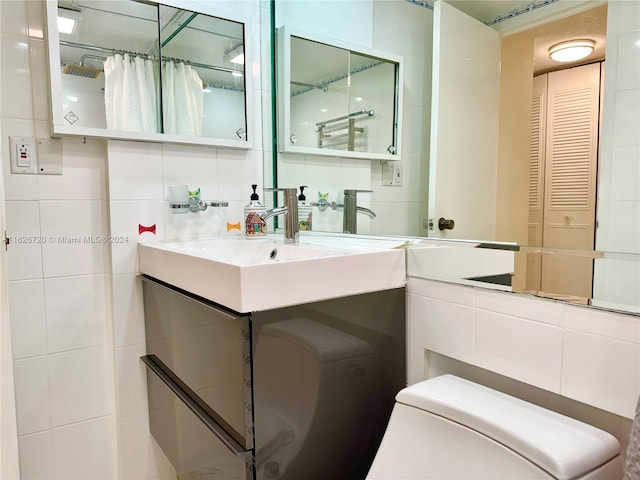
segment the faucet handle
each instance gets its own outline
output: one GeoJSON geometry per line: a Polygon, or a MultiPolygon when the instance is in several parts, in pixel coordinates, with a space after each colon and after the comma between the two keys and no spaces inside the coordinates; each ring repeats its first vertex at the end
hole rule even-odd
{"type": "Polygon", "coordinates": [[[358,194],[356,193],[372,193],[373,191],[374,190],[355,189],[345,189],[344,191],[344,195],[350,195],[354,196],[358,194]]]}
{"type": "Polygon", "coordinates": [[[296,194],[297,192],[297,188],[282,188],[270,187],[266,187],[262,189],[266,192],[281,191],[287,193],[285,194],[290,194],[292,190],[296,194]]]}
{"type": "MultiPolygon", "coordinates": [[[[270,187],[262,189],[266,192],[280,191],[284,192],[284,204],[288,206],[290,209],[297,208],[297,188],[281,188],[270,187]]],[[[297,217],[297,210],[295,214],[297,217]]]]}
{"type": "Polygon", "coordinates": [[[277,192],[279,191],[284,192],[283,196],[284,204],[290,206],[288,207],[292,208],[294,203],[297,208],[297,188],[284,188],[268,187],[262,189],[266,192],[277,192]]]}

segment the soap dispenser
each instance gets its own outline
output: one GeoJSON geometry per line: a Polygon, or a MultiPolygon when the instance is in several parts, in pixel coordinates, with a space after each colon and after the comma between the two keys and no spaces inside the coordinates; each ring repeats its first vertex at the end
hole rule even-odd
{"type": "Polygon", "coordinates": [[[244,207],[245,233],[246,238],[265,238],[267,233],[266,222],[259,217],[266,210],[264,205],[259,201],[259,196],[256,192],[257,184],[252,185],[253,192],[250,197],[250,203],[244,207]]]}
{"type": "Polygon", "coordinates": [[[300,193],[298,197],[298,215],[299,231],[312,231],[312,207],[311,203],[306,201],[306,197],[304,194],[304,190],[308,186],[300,186],[300,193]]]}

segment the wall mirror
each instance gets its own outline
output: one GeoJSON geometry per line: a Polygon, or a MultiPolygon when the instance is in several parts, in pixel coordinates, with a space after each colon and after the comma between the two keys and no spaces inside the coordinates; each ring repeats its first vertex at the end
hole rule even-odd
{"type": "MultiPolygon", "coordinates": [[[[621,80],[608,72],[613,60],[602,71],[600,85],[604,99],[597,141],[603,161],[597,168],[597,191],[594,221],[599,222],[591,246],[549,245],[529,233],[529,163],[531,140],[531,121],[510,121],[512,128],[524,128],[525,142],[509,157],[520,159],[515,172],[513,163],[495,162],[491,183],[476,174],[473,166],[483,152],[477,149],[459,157],[457,176],[446,178],[436,187],[442,192],[453,187],[459,188],[470,182],[491,187],[485,192],[490,198],[466,197],[453,193],[435,209],[433,183],[451,157],[434,159],[431,148],[434,143],[431,112],[434,101],[432,79],[434,12],[432,2],[355,2],[347,0],[331,3],[330,8],[321,2],[305,3],[306,12],[294,2],[283,0],[275,3],[275,28],[294,27],[371,46],[386,45],[395,53],[402,54],[405,62],[404,102],[405,112],[402,163],[404,181],[400,187],[388,188],[380,184],[385,168],[371,161],[369,171],[359,172],[360,184],[347,186],[345,179],[357,168],[351,163],[320,165],[309,157],[280,154],[277,165],[277,181],[282,186],[309,185],[306,192],[329,191],[328,181],[333,179],[339,203],[341,189],[353,187],[373,191],[363,199],[378,214],[361,233],[440,238],[450,241],[477,241],[484,246],[495,241],[511,242],[520,246],[526,268],[541,268],[542,258],[546,259],[548,276],[556,277],[556,266],[567,272],[569,277],[585,277],[590,294],[582,296],[583,301],[613,309],[640,313],[640,227],[638,221],[638,182],[632,166],[628,173],[612,169],[612,163],[637,165],[637,149],[634,157],[630,147],[619,148],[613,143],[634,124],[614,131],[613,121],[637,121],[637,114],[617,112],[622,102],[614,97],[621,80]],[[492,216],[478,225],[488,230],[465,232],[463,216],[478,217],[480,206],[492,205],[492,216]],[[437,220],[441,218],[456,220],[454,229],[439,230],[437,220]],[[579,274],[571,265],[578,257],[581,264],[588,264],[588,272],[579,274]],[[454,205],[461,210],[459,214],[449,209],[454,205]],[[618,157],[624,150],[627,158],[618,157]]],[[[519,34],[525,35],[524,51],[512,50],[512,57],[532,63],[527,80],[515,79],[530,90],[524,109],[532,110],[533,49],[551,38],[544,27],[580,14],[587,14],[578,21],[582,35],[607,35],[607,13],[626,3],[617,1],[548,2],[528,11],[524,2],[471,2],[451,0],[446,2],[494,29],[500,43],[519,34]],[[587,15],[599,8],[605,10],[604,23],[587,15]],[[603,32],[593,32],[596,23],[604,26],[603,32]]],[[[480,134],[479,122],[463,128],[460,117],[468,112],[464,107],[442,109],[455,112],[451,138],[461,144],[480,134]]],[[[570,293],[520,285],[518,290],[572,300],[577,296],[570,293]]],[[[491,139],[497,151],[505,140],[516,138],[515,132],[505,135],[497,125],[491,139]]],[[[441,29],[443,45],[451,46],[459,36],[460,30],[441,29]]],[[[340,231],[341,222],[330,224],[317,221],[314,210],[314,230],[340,231]]],[[[455,95],[458,79],[476,70],[457,66],[458,76],[448,84],[455,95]]],[[[623,22],[617,17],[613,24],[612,43],[623,38],[619,27],[623,22]]],[[[558,223],[567,223],[562,214],[558,223]]],[[[568,32],[564,25],[555,29],[568,32]]],[[[596,50],[604,45],[598,40],[596,50]]],[[[577,218],[571,215],[569,225],[577,218]]],[[[497,115],[503,115],[495,105],[497,115]]]]}
{"type": "Polygon", "coordinates": [[[278,29],[277,39],[278,51],[278,89],[279,147],[283,152],[368,159],[389,160],[400,160],[400,145],[398,141],[401,135],[402,95],[402,59],[397,56],[316,36],[288,27],[278,29]]]}
{"type": "Polygon", "coordinates": [[[224,146],[234,148],[250,148],[252,139],[249,131],[251,75],[245,75],[245,61],[250,62],[249,46],[246,40],[247,21],[215,10],[215,5],[198,5],[199,11],[194,11],[192,2],[186,10],[179,1],[164,4],[133,0],[94,0],[87,2],[72,0],[47,0],[47,33],[50,63],[52,127],[54,135],[77,135],[224,146]]]}

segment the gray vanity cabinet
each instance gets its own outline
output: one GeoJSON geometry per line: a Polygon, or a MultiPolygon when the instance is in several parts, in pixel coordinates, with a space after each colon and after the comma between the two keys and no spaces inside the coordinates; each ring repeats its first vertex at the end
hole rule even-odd
{"type": "Polygon", "coordinates": [[[141,358],[147,366],[151,433],[182,478],[197,478],[309,480],[351,480],[364,479],[384,432],[397,392],[406,385],[405,361],[405,288],[394,289],[247,314],[241,314],[144,275],[143,286],[147,355],[141,358]]]}

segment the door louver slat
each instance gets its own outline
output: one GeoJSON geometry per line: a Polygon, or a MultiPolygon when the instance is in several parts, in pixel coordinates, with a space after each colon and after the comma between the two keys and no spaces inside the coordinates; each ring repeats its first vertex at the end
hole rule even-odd
{"type": "Polygon", "coordinates": [[[536,96],[532,98],[532,112],[531,135],[529,173],[529,209],[540,209],[542,204],[542,194],[541,183],[542,179],[541,170],[541,162],[540,155],[542,151],[541,142],[543,135],[541,131],[541,127],[542,96],[536,96]]]}
{"type": "Polygon", "coordinates": [[[551,121],[553,125],[551,129],[550,150],[550,176],[549,207],[554,208],[587,208],[590,201],[590,156],[593,146],[592,134],[593,126],[591,103],[593,94],[593,87],[586,87],[577,90],[555,92],[552,97],[553,104],[551,121]]]}

